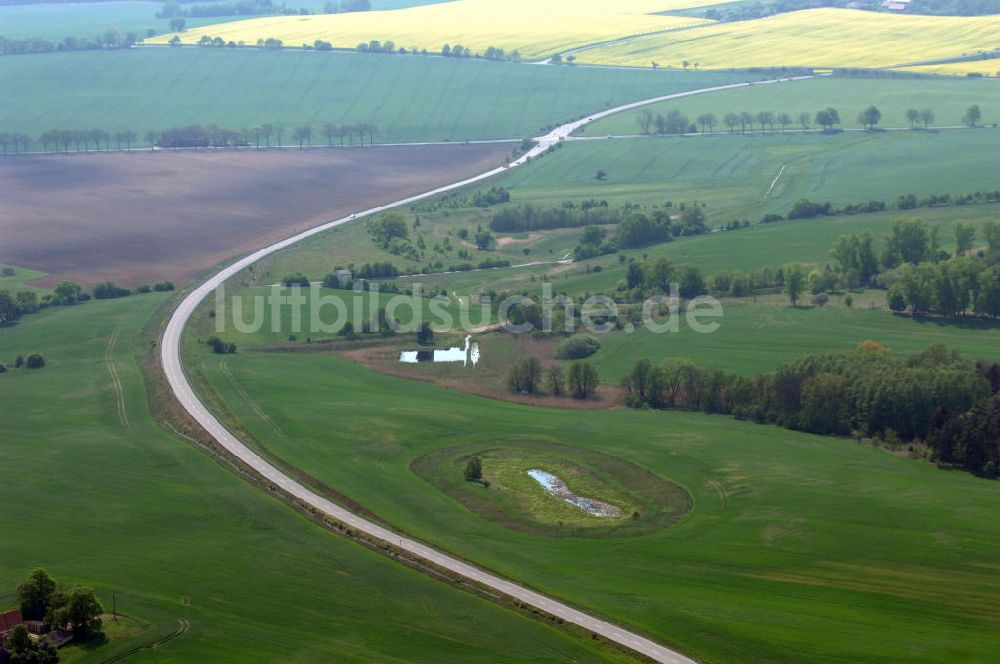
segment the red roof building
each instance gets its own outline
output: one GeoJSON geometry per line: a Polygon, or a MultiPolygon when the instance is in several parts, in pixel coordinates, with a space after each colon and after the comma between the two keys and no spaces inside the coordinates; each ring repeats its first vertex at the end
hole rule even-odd
{"type": "Polygon", "coordinates": [[[0,641],[16,626],[25,623],[19,610],[15,610],[2,613],[0,613],[0,641]]]}

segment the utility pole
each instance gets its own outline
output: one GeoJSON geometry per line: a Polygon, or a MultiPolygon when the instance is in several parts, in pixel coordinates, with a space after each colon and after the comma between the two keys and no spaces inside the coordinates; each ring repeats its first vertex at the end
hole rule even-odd
{"type": "Polygon", "coordinates": [[[113,600],[113,619],[116,623],[118,621],[117,614],[116,593],[113,592],[112,596],[113,600]]]}

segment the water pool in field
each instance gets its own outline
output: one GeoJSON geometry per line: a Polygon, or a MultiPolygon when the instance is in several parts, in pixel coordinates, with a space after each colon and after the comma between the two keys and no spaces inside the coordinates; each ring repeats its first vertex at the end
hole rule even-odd
{"type": "Polygon", "coordinates": [[[595,516],[607,518],[622,517],[622,512],[618,507],[596,499],[579,496],[571,492],[565,482],[557,476],[539,469],[530,469],[526,473],[553,496],[577,507],[595,516]]]}
{"type": "Polygon", "coordinates": [[[471,362],[473,366],[477,365],[480,359],[480,348],[478,343],[470,343],[472,337],[467,335],[464,347],[454,347],[447,349],[402,351],[398,360],[402,363],[413,364],[426,362],[441,363],[462,363],[465,367],[471,362]]]}

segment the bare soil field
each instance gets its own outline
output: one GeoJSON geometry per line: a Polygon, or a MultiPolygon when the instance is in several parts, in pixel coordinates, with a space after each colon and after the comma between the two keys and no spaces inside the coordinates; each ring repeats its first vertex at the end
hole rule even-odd
{"type": "Polygon", "coordinates": [[[40,285],[52,285],[65,278],[87,285],[110,279],[126,287],[168,279],[180,285],[190,281],[200,272],[228,258],[245,253],[320,223],[461,179],[496,166],[510,152],[510,145],[449,145],[382,148],[293,150],[258,152],[203,152],[47,155],[0,159],[0,262],[48,272],[40,285]]]}

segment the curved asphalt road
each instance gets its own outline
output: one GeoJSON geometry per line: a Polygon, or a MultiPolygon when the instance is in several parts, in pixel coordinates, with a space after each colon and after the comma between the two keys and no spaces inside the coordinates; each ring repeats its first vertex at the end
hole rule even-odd
{"type": "Polygon", "coordinates": [[[477,176],[421,194],[333,221],[273,244],[239,260],[211,277],[183,299],[171,316],[161,341],[161,363],[171,390],[185,410],[228,452],[282,490],[347,527],[391,544],[413,556],[419,557],[451,572],[588,630],[656,661],[668,664],[696,664],[692,660],[662,645],[467,563],[418,541],[405,537],[365,519],[318,495],[282,472],[249,448],[223,426],[198,397],[185,375],[181,360],[180,347],[183,330],[199,304],[230,278],[269,255],[303,240],[361,217],[376,214],[491,178],[523,164],[569,136],[580,127],[610,115],[657,102],[754,85],[767,85],[811,77],[799,77],[713,87],[667,95],[613,108],[561,126],[537,139],[538,145],[516,161],[477,176]]]}

